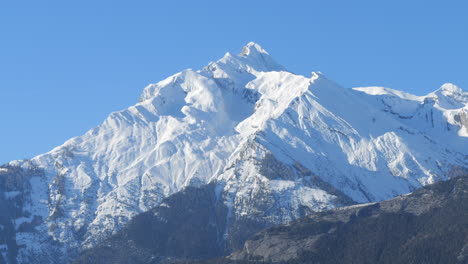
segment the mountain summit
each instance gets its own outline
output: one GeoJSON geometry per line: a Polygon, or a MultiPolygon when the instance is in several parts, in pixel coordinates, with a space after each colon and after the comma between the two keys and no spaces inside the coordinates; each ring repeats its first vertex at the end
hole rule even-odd
{"type": "Polygon", "coordinates": [[[186,70],[145,88],[137,104],[121,111],[111,113],[102,124],[83,135],[69,140],[51,151],[27,161],[14,161],[2,167],[0,191],[8,212],[0,224],[10,227],[0,232],[6,239],[4,258],[26,263],[32,259],[45,263],[66,262],[81,250],[95,245],[120,229],[136,214],[161,206],[164,199],[189,187],[214,186],[215,200],[224,213],[218,241],[226,251],[238,249],[249,235],[269,225],[285,223],[313,212],[356,203],[379,201],[410,192],[422,186],[446,179],[455,171],[468,166],[468,108],[466,91],[444,87],[442,92],[420,97],[386,88],[374,87],[345,89],[317,72],[310,78],[289,72],[256,43],[248,43],[239,55],[228,54],[200,70],[186,70]]]}
{"type": "Polygon", "coordinates": [[[249,42],[246,46],[244,46],[240,54],[238,55],[243,56],[255,56],[259,54],[263,54],[268,55],[270,54],[262,48],[259,44],[253,42],[249,42]]]}

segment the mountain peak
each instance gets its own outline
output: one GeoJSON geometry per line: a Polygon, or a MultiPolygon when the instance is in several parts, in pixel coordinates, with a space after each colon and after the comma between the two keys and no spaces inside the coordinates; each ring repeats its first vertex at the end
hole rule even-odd
{"type": "Polygon", "coordinates": [[[450,83],[446,83],[441,86],[440,91],[447,93],[456,94],[460,94],[464,91],[462,89],[454,84],[450,83]]]}
{"type": "Polygon", "coordinates": [[[430,97],[435,98],[439,106],[446,109],[454,109],[461,108],[465,107],[468,103],[468,93],[461,88],[451,83],[444,83],[440,88],[425,97],[430,97]]]}
{"type": "Polygon", "coordinates": [[[243,64],[248,65],[249,72],[253,70],[260,72],[273,71],[287,71],[283,66],[279,64],[273,59],[269,53],[258,44],[254,42],[250,42],[245,46],[244,46],[241,52],[236,58],[240,60],[243,64]]]}
{"type": "Polygon", "coordinates": [[[464,93],[464,90],[461,88],[452,83],[444,83],[440,88],[431,93],[432,94],[441,96],[441,95],[445,96],[460,95],[464,93]]]}
{"type": "Polygon", "coordinates": [[[258,54],[267,54],[268,56],[268,52],[265,50],[258,44],[254,42],[250,42],[245,46],[244,46],[240,54],[238,55],[242,56],[246,56],[258,54]]]}

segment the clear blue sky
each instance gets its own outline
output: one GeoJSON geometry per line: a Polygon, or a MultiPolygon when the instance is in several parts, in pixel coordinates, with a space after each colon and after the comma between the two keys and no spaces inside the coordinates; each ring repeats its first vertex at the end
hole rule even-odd
{"type": "Polygon", "coordinates": [[[187,68],[198,69],[229,52],[238,53],[247,42],[254,41],[262,45],[279,62],[294,72],[308,76],[311,71],[320,71],[345,87],[366,86],[385,86],[421,95],[436,89],[445,82],[452,82],[468,90],[468,1],[276,1],[91,1],[0,1],[0,164],[15,159],[28,158],[46,152],[70,138],[84,133],[89,129],[101,123],[109,113],[135,104],[144,86],[187,68]]]}

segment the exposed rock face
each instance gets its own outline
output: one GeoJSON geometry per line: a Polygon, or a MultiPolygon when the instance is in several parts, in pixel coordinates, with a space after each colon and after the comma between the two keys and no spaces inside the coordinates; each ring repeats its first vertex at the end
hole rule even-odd
{"type": "Polygon", "coordinates": [[[44,177],[44,172],[39,168],[29,162],[26,166],[20,167],[12,165],[5,165],[0,167],[0,240],[4,245],[0,250],[0,263],[17,263],[17,258],[20,248],[24,247],[19,238],[27,239],[33,237],[37,228],[44,224],[44,215],[38,214],[38,208],[30,207],[33,203],[32,199],[36,198],[40,189],[35,184],[41,182],[44,177]]]}
{"type": "Polygon", "coordinates": [[[460,113],[454,116],[454,120],[457,122],[458,122],[462,129],[464,129],[468,134],[468,110],[464,110],[466,111],[460,111],[460,113]]]}

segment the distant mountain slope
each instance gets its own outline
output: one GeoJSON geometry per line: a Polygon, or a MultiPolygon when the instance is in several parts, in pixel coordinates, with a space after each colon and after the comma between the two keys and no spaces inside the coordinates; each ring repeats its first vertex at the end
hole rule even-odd
{"type": "MultiPolygon", "coordinates": [[[[215,184],[216,200],[227,208],[226,223],[222,238],[226,249],[237,249],[254,232],[271,225],[285,223],[314,212],[356,203],[382,201],[446,178],[455,167],[468,167],[468,93],[453,84],[446,84],[431,94],[419,97],[385,88],[371,87],[346,90],[317,72],[308,77],[293,74],[280,65],[258,44],[248,43],[239,55],[228,54],[200,70],[186,70],[145,88],[137,104],[121,111],[113,113],[99,126],[30,161],[12,161],[5,168],[8,173],[33,166],[42,174],[25,178],[30,184],[15,186],[15,192],[27,202],[18,204],[21,214],[8,213],[15,243],[0,243],[5,252],[15,252],[15,259],[22,263],[40,259],[44,263],[64,263],[83,249],[96,245],[118,231],[134,216],[157,206],[167,197],[188,187],[215,184]],[[30,229],[22,229],[20,225],[30,225],[30,229]]],[[[13,199],[10,190],[0,193],[5,200],[13,199]]]]}
{"type": "Polygon", "coordinates": [[[202,263],[239,263],[319,263],[324,264],[331,263],[427,263],[468,263],[468,173],[466,175],[425,187],[408,195],[377,203],[345,207],[311,215],[287,225],[270,228],[251,237],[245,244],[243,250],[234,253],[227,258],[204,262],[202,263]]]}

